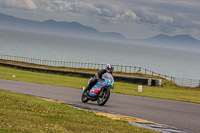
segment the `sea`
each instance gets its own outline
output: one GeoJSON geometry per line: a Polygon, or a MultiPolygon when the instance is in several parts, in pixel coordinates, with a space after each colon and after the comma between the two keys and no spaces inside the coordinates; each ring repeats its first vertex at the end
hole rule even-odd
{"type": "Polygon", "coordinates": [[[92,63],[120,65],[136,66],[144,68],[159,73],[179,78],[183,78],[200,80],[200,51],[178,50],[180,49],[165,48],[146,45],[140,45],[134,42],[130,43],[126,43],[114,41],[115,42],[110,41],[93,39],[86,39],[79,37],[73,37],[58,35],[21,31],[2,29],[0,29],[0,54],[27,57],[40,59],[62,61],[92,63]]]}

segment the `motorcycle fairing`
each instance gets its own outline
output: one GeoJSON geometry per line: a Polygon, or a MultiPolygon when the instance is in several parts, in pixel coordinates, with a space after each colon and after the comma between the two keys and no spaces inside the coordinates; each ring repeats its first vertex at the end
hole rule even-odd
{"type": "Polygon", "coordinates": [[[102,87],[105,87],[106,84],[104,82],[106,81],[100,81],[99,83],[98,81],[90,91],[90,94],[89,95],[93,97],[97,96],[99,93],[102,87]],[[103,83],[104,83],[104,84],[103,85],[103,83]]]}
{"type": "Polygon", "coordinates": [[[114,81],[110,79],[106,79],[103,81],[97,82],[91,90],[90,89],[90,94],[89,95],[93,97],[97,96],[99,93],[101,89],[102,88],[106,86],[111,86],[109,87],[113,88],[114,81]]]}

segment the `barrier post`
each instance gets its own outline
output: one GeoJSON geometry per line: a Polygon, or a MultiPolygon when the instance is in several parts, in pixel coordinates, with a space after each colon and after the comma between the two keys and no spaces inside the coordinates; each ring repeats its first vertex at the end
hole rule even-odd
{"type": "Polygon", "coordinates": [[[183,83],[184,79],[182,77],[182,85],[183,87],[183,83]]]}
{"type": "Polygon", "coordinates": [[[76,62],[73,62],[73,68],[76,68],[76,62]]]}
{"type": "Polygon", "coordinates": [[[81,68],[83,68],[83,63],[81,63],[81,68]]]}
{"type": "Polygon", "coordinates": [[[55,61],[55,66],[57,66],[58,62],[59,61],[55,61]]]}
{"type": "Polygon", "coordinates": [[[76,62],[76,67],[79,68],[79,62],[76,62]]]}
{"type": "Polygon", "coordinates": [[[66,67],[69,67],[69,62],[66,62],[66,67]]]}
{"type": "Polygon", "coordinates": [[[70,69],[71,65],[71,62],[68,62],[68,66],[70,69]]]}
{"type": "Polygon", "coordinates": [[[80,62],[77,62],[77,68],[81,68],[78,66],[80,66],[80,62]]]}
{"type": "Polygon", "coordinates": [[[139,73],[141,73],[141,67],[139,67],[139,73]]]}

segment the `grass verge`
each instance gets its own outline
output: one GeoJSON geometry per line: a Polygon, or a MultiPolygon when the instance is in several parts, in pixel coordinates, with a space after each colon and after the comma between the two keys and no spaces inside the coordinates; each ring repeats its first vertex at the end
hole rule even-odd
{"type": "MultiPolygon", "coordinates": [[[[50,66],[42,65],[31,63],[15,61],[8,60],[4,60],[0,59],[0,62],[3,63],[15,65],[20,66],[36,68],[46,69],[55,70],[67,71],[78,72],[83,72],[96,74],[99,70],[97,69],[90,69],[76,68],[66,67],[56,66],[58,67],[54,66],[50,66]]],[[[153,76],[148,74],[136,73],[127,73],[118,71],[114,71],[114,75],[121,76],[139,77],[149,78],[160,79],[164,80],[162,82],[162,86],[175,86],[176,84],[163,78],[159,76],[153,76]]]]}
{"type": "Polygon", "coordinates": [[[47,132],[51,133],[56,132],[112,132],[116,133],[127,132],[153,133],[156,131],[154,131],[143,128],[136,127],[131,125],[127,122],[120,120],[113,120],[106,117],[96,115],[91,112],[71,108],[65,105],[56,103],[48,102],[35,97],[14,93],[0,90],[0,132],[7,132],[12,133],[23,132],[25,133],[30,132],[34,133],[43,132],[47,132]]]}
{"type": "MultiPolygon", "coordinates": [[[[137,91],[138,85],[136,84],[127,83],[119,82],[115,82],[115,87],[113,91],[112,89],[112,92],[131,95],[142,96],[158,98],[174,100],[181,101],[197,103],[200,103],[200,88],[196,88],[180,87],[172,84],[167,86],[161,87],[143,86],[143,91],[144,92],[140,93],[137,91]]],[[[82,88],[82,86],[87,86],[87,83],[88,79],[84,78],[77,77],[73,77],[61,75],[43,73],[33,72],[20,70],[12,68],[4,67],[0,67],[0,78],[14,80],[29,82],[44,84],[54,85],[61,86],[76,88],[82,88]],[[13,79],[12,75],[16,75],[15,79],[14,77],[13,79]]]]}

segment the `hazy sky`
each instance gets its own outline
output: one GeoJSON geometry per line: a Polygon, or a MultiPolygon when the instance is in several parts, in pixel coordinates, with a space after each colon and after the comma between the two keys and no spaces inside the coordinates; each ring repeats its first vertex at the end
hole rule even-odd
{"type": "Polygon", "coordinates": [[[146,38],[162,33],[170,35],[183,34],[188,34],[200,40],[200,0],[0,0],[0,12],[18,17],[23,18],[42,21],[49,19],[53,19],[57,21],[76,21],[82,24],[94,27],[100,31],[110,31],[119,32],[127,38],[146,38]]]}

